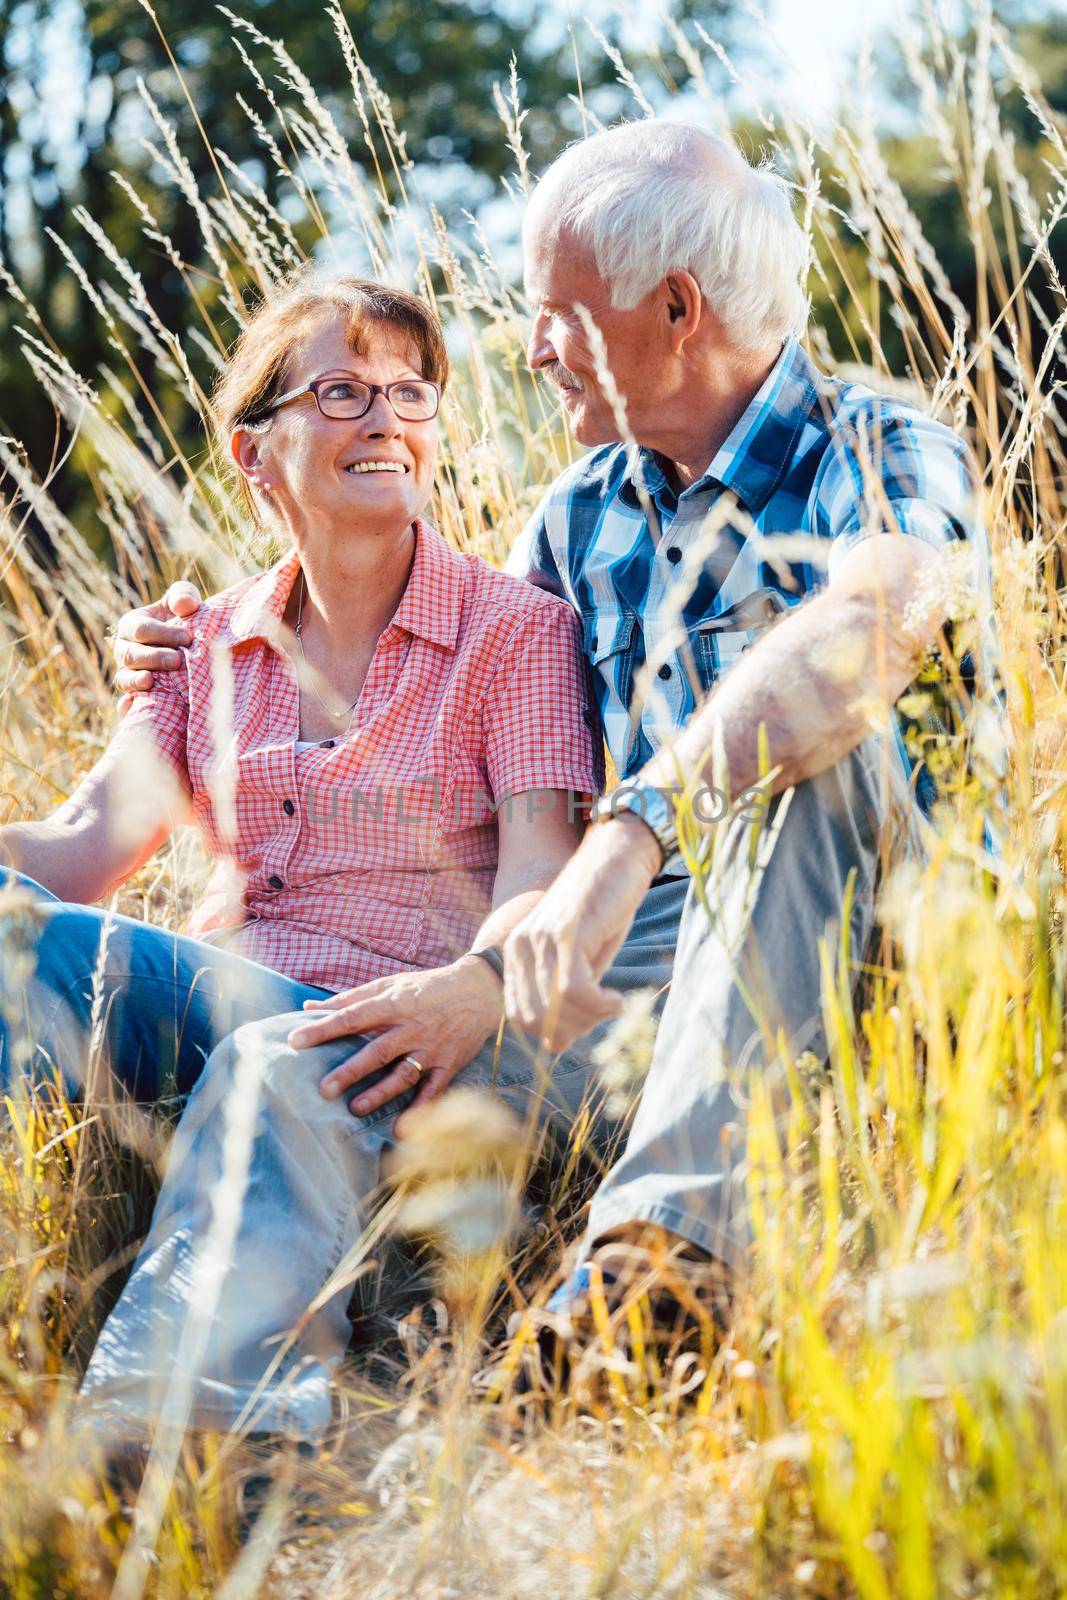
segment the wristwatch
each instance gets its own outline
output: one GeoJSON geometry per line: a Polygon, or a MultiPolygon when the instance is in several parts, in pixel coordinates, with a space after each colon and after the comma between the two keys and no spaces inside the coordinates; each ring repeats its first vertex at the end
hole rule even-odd
{"type": "Polygon", "coordinates": [[[591,822],[595,824],[632,814],[640,818],[654,835],[662,850],[665,864],[678,850],[678,836],[675,791],[634,782],[624,784],[596,802],[591,813],[591,822]]]}

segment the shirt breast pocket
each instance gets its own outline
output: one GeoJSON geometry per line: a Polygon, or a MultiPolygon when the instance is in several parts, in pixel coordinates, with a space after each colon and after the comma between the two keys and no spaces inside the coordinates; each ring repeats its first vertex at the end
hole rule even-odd
{"type": "Polygon", "coordinates": [[[600,708],[604,736],[618,771],[623,773],[637,740],[637,725],[631,714],[635,665],[639,640],[639,619],[636,611],[628,609],[610,610],[586,610],[582,614],[583,641],[586,657],[592,668],[596,698],[600,708]]]}
{"type": "Polygon", "coordinates": [[[211,854],[238,857],[251,869],[258,863],[264,851],[281,830],[285,817],[281,808],[281,788],[271,750],[258,749],[238,754],[235,741],[231,741],[219,760],[204,764],[198,773],[198,782],[194,797],[194,814],[204,833],[211,854]]]}
{"type": "Polygon", "coordinates": [[[708,689],[790,606],[782,592],[770,587],[765,587],[753,591],[725,608],[720,614],[705,619],[695,629],[695,655],[703,689],[708,689]]]}

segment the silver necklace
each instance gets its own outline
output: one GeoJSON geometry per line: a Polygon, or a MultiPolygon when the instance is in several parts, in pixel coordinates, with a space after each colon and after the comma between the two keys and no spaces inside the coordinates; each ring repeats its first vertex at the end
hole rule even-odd
{"type": "Polygon", "coordinates": [[[315,679],[318,675],[308,662],[306,656],[302,638],[302,610],[306,587],[304,575],[301,570],[300,580],[301,584],[294,630],[303,664],[308,685],[324,712],[336,721],[349,717],[358,702],[359,696],[348,706],[338,710],[328,704],[323,699],[316,688],[315,679]]]}

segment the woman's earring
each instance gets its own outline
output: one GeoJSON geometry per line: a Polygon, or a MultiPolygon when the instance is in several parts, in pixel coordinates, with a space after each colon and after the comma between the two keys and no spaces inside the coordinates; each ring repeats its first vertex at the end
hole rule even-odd
{"type": "Polygon", "coordinates": [[[261,486],[263,493],[269,494],[272,492],[273,486],[269,481],[264,480],[261,486]]]}

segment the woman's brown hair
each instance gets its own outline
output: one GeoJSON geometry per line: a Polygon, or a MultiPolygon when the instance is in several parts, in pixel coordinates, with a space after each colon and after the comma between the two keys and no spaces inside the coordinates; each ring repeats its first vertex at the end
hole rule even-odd
{"type": "MultiPolygon", "coordinates": [[[[254,421],[286,387],[287,369],[295,344],[307,325],[331,310],[346,318],[346,340],[354,355],[365,356],[371,329],[385,327],[404,333],[418,354],[421,375],[445,387],[449,366],[443,331],[437,317],[415,296],[382,283],[345,276],[322,278],[302,268],[258,306],[233,346],[212,398],[222,459],[229,460],[229,441],[234,428],[254,421]]],[[[238,488],[247,510],[258,522],[258,510],[244,475],[239,475],[238,488]]]]}

